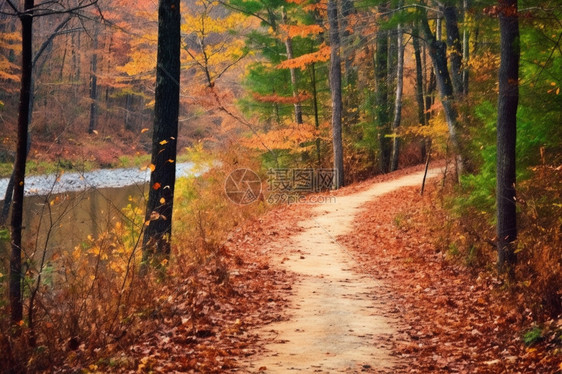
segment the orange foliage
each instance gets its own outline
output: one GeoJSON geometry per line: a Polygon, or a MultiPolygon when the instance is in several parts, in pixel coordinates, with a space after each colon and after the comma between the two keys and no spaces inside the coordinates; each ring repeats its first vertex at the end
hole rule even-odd
{"type": "Polygon", "coordinates": [[[304,70],[308,64],[311,64],[317,62],[324,62],[329,60],[330,56],[330,47],[323,43],[320,47],[318,51],[306,54],[293,59],[286,60],[277,65],[277,68],[282,69],[299,68],[304,70]]]}
{"type": "Polygon", "coordinates": [[[285,32],[290,38],[297,37],[306,37],[310,35],[316,35],[321,33],[325,30],[319,25],[314,24],[312,25],[280,25],[281,30],[285,32]]]}
{"type": "Polygon", "coordinates": [[[275,94],[271,95],[261,95],[257,93],[253,93],[253,97],[256,101],[266,103],[292,104],[296,104],[297,103],[302,102],[312,97],[311,95],[306,93],[300,93],[295,97],[291,96],[291,97],[276,95],[275,94]]]}

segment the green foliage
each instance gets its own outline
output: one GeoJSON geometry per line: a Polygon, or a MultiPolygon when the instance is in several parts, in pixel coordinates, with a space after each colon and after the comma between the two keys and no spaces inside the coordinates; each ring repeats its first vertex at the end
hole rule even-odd
{"type": "Polygon", "coordinates": [[[543,338],[542,330],[538,327],[534,327],[523,335],[523,340],[526,345],[530,346],[536,343],[541,341],[543,338]]]}
{"type": "Polygon", "coordinates": [[[150,154],[138,154],[133,156],[127,155],[123,155],[118,157],[118,163],[116,167],[128,168],[135,167],[139,168],[148,165],[150,162],[150,154]]]}
{"type": "Polygon", "coordinates": [[[1,228],[0,231],[0,241],[9,241],[10,235],[10,233],[8,229],[1,228]]]}

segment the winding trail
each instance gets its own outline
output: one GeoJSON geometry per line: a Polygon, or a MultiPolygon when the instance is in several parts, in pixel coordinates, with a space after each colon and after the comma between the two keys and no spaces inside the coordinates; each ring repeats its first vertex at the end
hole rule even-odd
{"type": "MultiPolygon", "coordinates": [[[[420,172],[385,182],[374,184],[369,189],[346,196],[339,196],[330,202],[314,206],[311,212],[311,217],[302,224],[302,231],[294,235],[288,242],[270,244],[277,249],[277,261],[272,264],[297,274],[297,281],[294,285],[287,312],[288,320],[268,325],[258,332],[267,343],[263,354],[252,359],[244,368],[245,372],[286,373],[294,372],[315,373],[392,372],[400,362],[391,355],[389,339],[395,332],[395,322],[383,296],[384,285],[368,276],[357,272],[357,264],[347,249],[338,243],[337,236],[349,234],[355,216],[365,203],[401,187],[420,185],[424,174],[420,172]]],[[[428,171],[428,178],[437,176],[440,172],[439,167],[428,171]]]]}

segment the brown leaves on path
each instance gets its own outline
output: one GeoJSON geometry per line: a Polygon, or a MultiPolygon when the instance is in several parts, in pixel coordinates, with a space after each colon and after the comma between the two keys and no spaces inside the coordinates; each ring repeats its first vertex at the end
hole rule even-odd
{"type": "Polygon", "coordinates": [[[434,243],[442,227],[430,227],[425,221],[430,214],[436,214],[437,208],[431,201],[430,196],[436,182],[429,182],[432,186],[423,199],[419,194],[419,188],[406,188],[386,195],[365,205],[364,211],[356,218],[354,234],[338,238],[347,246],[360,265],[361,270],[384,282],[389,290],[387,296],[392,306],[392,313],[401,320],[400,333],[394,340],[395,354],[405,363],[400,371],[415,373],[555,373],[560,372],[560,353],[546,350],[544,345],[526,346],[521,335],[531,326],[525,307],[512,300],[491,272],[481,272],[477,274],[465,265],[456,262],[443,253],[436,251],[434,243]]]}

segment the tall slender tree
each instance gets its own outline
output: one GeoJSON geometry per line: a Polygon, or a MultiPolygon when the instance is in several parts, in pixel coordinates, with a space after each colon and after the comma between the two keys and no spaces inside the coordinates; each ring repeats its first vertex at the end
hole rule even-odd
{"type": "Polygon", "coordinates": [[[176,168],[176,147],[178,127],[180,81],[180,27],[181,23],[180,8],[180,0],[159,0],[158,17],[158,36],[157,69],[155,97],[154,129],[152,143],[152,159],[149,195],[146,210],[146,226],[143,239],[143,258],[146,262],[152,258],[168,258],[171,248],[172,218],[176,168]]]}
{"type": "Polygon", "coordinates": [[[18,121],[16,157],[14,165],[14,185],[11,220],[11,245],[10,268],[10,295],[11,321],[15,324],[19,323],[23,317],[22,288],[22,266],[21,262],[23,207],[26,161],[27,161],[27,142],[28,137],[30,100],[31,95],[32,63],[33,17],[34,0],[25,0],[23,12],[19,13],[21,23],[22,47],[21,80],[18,121]]]}
{"type": "Polygon", "coordinates": [[[331,53],[330,62],[330,81],[332,105],[332,126],[334,165],[336,173],[334,188],[338,189],[344,185],[344,171],[343,154],[342,131],[342,87],[340,43],[338,20],[338,9],[337,0],[329,0],[328,5],[328,19],[330,27],[329,37],[331,53]]]}
{"type": "MultiPolygon", "coordinates": [[[[382,173],[389,172],[389,164],[391,153],[391,147],[389,135],[390,133],[390,107],[388,99],[388,81],[387,77],[388,73],[388,31],[381,27],[377,32],[376,39],[375,66],[375,79],[376,83],[375,104],[375,120],[378,132],[379,148],[379,168],[382,173]]],[[[388,12],[388,4],[384,3],[379,6],[379,13],[384,14],[388,12]]]]}
{"type": "Polygon", "coordinates": [[[457,175],[460,177],[464,171],[464,164],[458,130],[458,113],[454,101],[454,91],[447,63],[447,47],[445,42],[441,41],[438,36],[439,32],[439,25],[435,34],[431,30],[428,22],[427,11],[424,9],[420,18],[422,30],[428,47],[428,51],[432,61],[438,89],[449,131],[449,137],[455,156],[457,175]]]}
{"type": "Polygon", "coordinates": [[[519,63],[520,55],[518,9],[517,0],[498,0],[501,41],[501,58],[498,81],[499,85],[497,131],[497,180],[496,193],[497,215],[497,235],[498,267],[500,271],[508,270],[513,275],[513,267],[516,262],[516,256],[512,243],[517,237],[516,202],[516,192],[515,188],[516,178],[516,117],[519,95],[519,63]]]}
{"type": "Polygon", "coordinates": [[[398,128],[401,122],[402,102],[403,83],[404,71],[404,50],[405,48],[403,38],[402,24],[398,24],[397,29],[397,48],[396,85],[395,94],[394,115],[392,124],[393,138],[392,154],[390,168],[391,171],[395,171],[398,167],[400,143],[400,139],[397,133],[398,128]]]}
{"type": "Polygon", "coordinates": [[[447,44],[450,51],[449,60],[450,58],[451,73],[452,83],[455,95],[460,96],[464,94],[462,65],[463,53],[460,35],[458,25],[458,7],[451,2],[445,4],[443,11],[447,35],[447,44]]]}
{"type": "Polygon", "coordinates": [[[91,99],[90,108],[90,115],[88,131],[89,134],[93,134],[96,129],[98,106],[97,102],[98,90],[97,78],[98,62],[98,54],[97,50],[98,46],[98,27],[99,26],[95,25],[93,36],[93,48],[94,50],[92,54],[90,68],[90,101],[91,99]]]}
{"type": "MultiPolygon", "coordinates": [[[[297,72],[295,68],[289,68],[291,80],[292,92],[294,98],[298,100],[297,72]]],[[[295,122],[298,124],[303,124],[302,106],[300,101],[296,100],[294,104],[294,112],[295,122]]],[[[284,40],[286,49],[287,59],[290,60],[294,58],[292,37],[288,34],[284,40]]],[[[284,25],[288,25],[288,19],[287,14],[284,8],[282,8],[282,20],[284,25]]]]}

